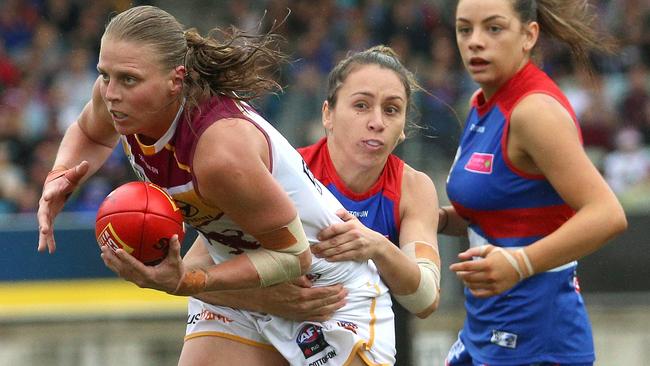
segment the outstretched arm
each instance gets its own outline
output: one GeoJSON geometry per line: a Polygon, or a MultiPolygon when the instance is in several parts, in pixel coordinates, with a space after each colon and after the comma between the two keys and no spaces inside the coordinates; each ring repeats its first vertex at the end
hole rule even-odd
{"type": "Polygon", "coordinates": [[[99,169],[111,153],[117,142],[118,136],[112,125],[112,121],[99,92],[98,80],[93,87],[92,99],[84,108],[77,121],[68,128],[59,147],[53,168],[45,181],[37,215],[39,226],[39,235],[38,252],[43,251],[47,248],[50,254],[54,252],[56,248],[53,232],[53,223],[55,218],[61,211],[67,199],[77,186],[99,169]]]}

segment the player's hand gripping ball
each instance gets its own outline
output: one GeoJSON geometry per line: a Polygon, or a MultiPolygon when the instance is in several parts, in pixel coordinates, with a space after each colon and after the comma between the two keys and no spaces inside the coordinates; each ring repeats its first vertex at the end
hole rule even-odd
{"type": "Polygon", "coordinates": [[[166,256],[169,248],[169,241],[174,234],[178,235],[178,240],[182,243],[184,235],[183,216],[172,198],[163,189],[156,185],[148,182],[129,182],[117,188],[109,194],[100,206],[97,213],[95,232],[99,246],[106,245],[115,250],[121,248],[148,266],[160,263],[166,256]]]}

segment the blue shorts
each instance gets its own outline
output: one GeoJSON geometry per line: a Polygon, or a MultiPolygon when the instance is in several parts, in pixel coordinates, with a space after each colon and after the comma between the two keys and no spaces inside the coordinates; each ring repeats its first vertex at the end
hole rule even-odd
{"type": "Polygon", "coordinates": [[[491,363],[488,365],[475,360],[471,356],[459,337],[456,342],[452,345],[445,361],[445,366],[593,366],[593,363],[563,364],[548,362],[541,362],[521,364],[516,365],[510,364],[497,364],[491,363]]]}

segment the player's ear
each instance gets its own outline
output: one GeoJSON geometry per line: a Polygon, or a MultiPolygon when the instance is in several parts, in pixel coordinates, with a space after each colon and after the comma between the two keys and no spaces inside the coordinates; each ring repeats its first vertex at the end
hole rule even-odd
{"type": "Polygon", "coordinates": [[[403,129],[398,138],[397,145],[403,142],[406,138],[405,132],[403,129]]]}
{"type": "Polygon", "coordinates": [[[525,52],[529,52],[533,49],[537,42],[539,35],[540,29],[538,23],[533,21],[529,23],[525,26],[524,33],[525,31],[526,38],[523,44],[523,49],[525,52]]]}
{"type": "Polygon", "coordinates": [[[328,134],[332,129],[331,112],[329,104],[327,100],[323,102],[321,117],[322,115],[322,124],[328,134]]]}
{"type": "Polygon", "coordinates": [[[186,75],[186,71],[185,66],[179,64],[172,72],[172,76],[170,82],[170,90],[173,95],[177,95],[182,92],[183,86],[183,81],[186,75]]]}

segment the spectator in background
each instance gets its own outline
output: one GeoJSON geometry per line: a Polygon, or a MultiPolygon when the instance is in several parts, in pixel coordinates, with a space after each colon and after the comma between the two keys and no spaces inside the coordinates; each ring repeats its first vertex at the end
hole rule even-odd
{"type": "Polygon", "coordinates": [[[277,127],[285,132],[285,136],[296,146],[305,145],[313,141],[312,132],[314,126],[318,121],[313,117],[320,113],[321,105],[320,101],[324,99],[323,96],[324,92],[321,87],[324,83],[318,70],[316,65],[309,63],[305,63],[294,70],[294,82],[285,89],[285,92],[280,99],[281,106],[279,108],[277,127]],[[295,106],[301,106],[297,109],[295,106]]]}
{"type": "Polygon", "coordinates": [[[627,73],[628,88],[620,103],[619,112],[623,121],[634,127],[644,135],[644,141],[650,141],[650,115],[647,113],[648,105],[650,105],[650,77],[648,69],[645,65],[639,63],[631,66],[627,73]]]}
{"type": "MultiPolygon", "coordinates": [[[[612,137],[619,126],[616,113],[615,108],[605,94],[605,82],[603,74],[597,73],[584,81],[586,84],[585,88],[587,95],[586,104],[581,113],[577,115],[581,123],[581,131],[585,148],[595,151],[606,152],[611,150],[613,146],[612,141],[612,137]]],[[[595,164],[600,168],[603,166],[595,164]]],[[[570,103],[571,98],[568,96],[570,103]]]]}
{"type": "Polygon", "coordinates": [[[10,145],[6,142],[0,142],[0,213],[11,213],[17,211],[17,203],[22,192],[24,181],[23,171],[18,166],[13,163],[10,145]]]}
{"type": "Polygon", "coordinates": [[[36,5],[30,1],[16,0],[5,0],[0,3],[0,37],[3,41],[8,53],[14,57],[18,57],[32,47],[33,38],[39,15],[36,5]]]}
{"type": "Polygon", "coordinates": [[[642,134],[635,127],[625,127],[618,131],[615,136],[615,143],[616,149],[607,155],[604,159],[604,175],[609,185],[616,194],[622,195],[640,186],[650,184],[650,154],[644,147],[642,134]]]}
{"type": "Polygon", "coordinates": [[[96,70],[93,68],[96,61],[89,50],[82,48],[78,48],[71,51],[63,62],[65,66],[62,72],[58,73],[53,82],[53,88],[58,97],[58,105],[57,128],[62,135],[83,109],[87,102],[87,96],[91,93],[93,85],[96,79],[96,70]]]}
{"type": "MultiPolygon", "coordinates": [[[[52,132],[51,128],[56,128],[56,95],[50,85],[43,85],[36,75],[29,75],[23,78],[17,88],[11,90],[8,94],[15,94],[20,100],[20,132],[23,142],[33,148],[32,144],[37,143],[52,132]]],[[[57,130],[55,135],[61,135],[57,130]]]]}
{"type": "Polygon", "coordinates": [[[6,49],[4,45],[4,41],[0,38],[0,93],[8,87],[12,87],[17,85],[21,77],[19,69],[11,57],[7,54],[6,49]]]}
{"type": "Polygon", "coordinates": [[[43,2],[42,17],[54,25],[64,37],[68,37],[70,33],[76,30],[79,24],[81,13],[81,5],[75,1],[69,0],[46,0],[43,2]]]}
{"type": "Polygon", "coordinates": [[[454,66],[458,63],[457,53],[452,36],[445,32],[440,32],[433,37],[430,56],[432,61],[430,65],[422,65],[422,84],[427,93],[421,93],[420,100],[422,119],[424,126],[420,134],[428,139],[433,138],[439,142],[435,145],[429,141],[423,141],[426,146],[438,148],[426,150],[425,158],[429,159],[433,156],[440,154],[450,157],[454,155],[458,145],[458,137],[461,127],[459,118],[455,111],[457,102],[460,98],[462,92],[461,85],[464,75],[454,70],[454,66]]]}
{"type": "Polygon", "coordinates": [[[59,37],[58,32],[54,25],[46,21],[40,21],[36,27],[32,45],[19,60],[22,68],[32,77],[43,83],[49,82],[54,75],[61,70],[62,64],[66,50],[66,46],[63,38],[59,37]]]}

